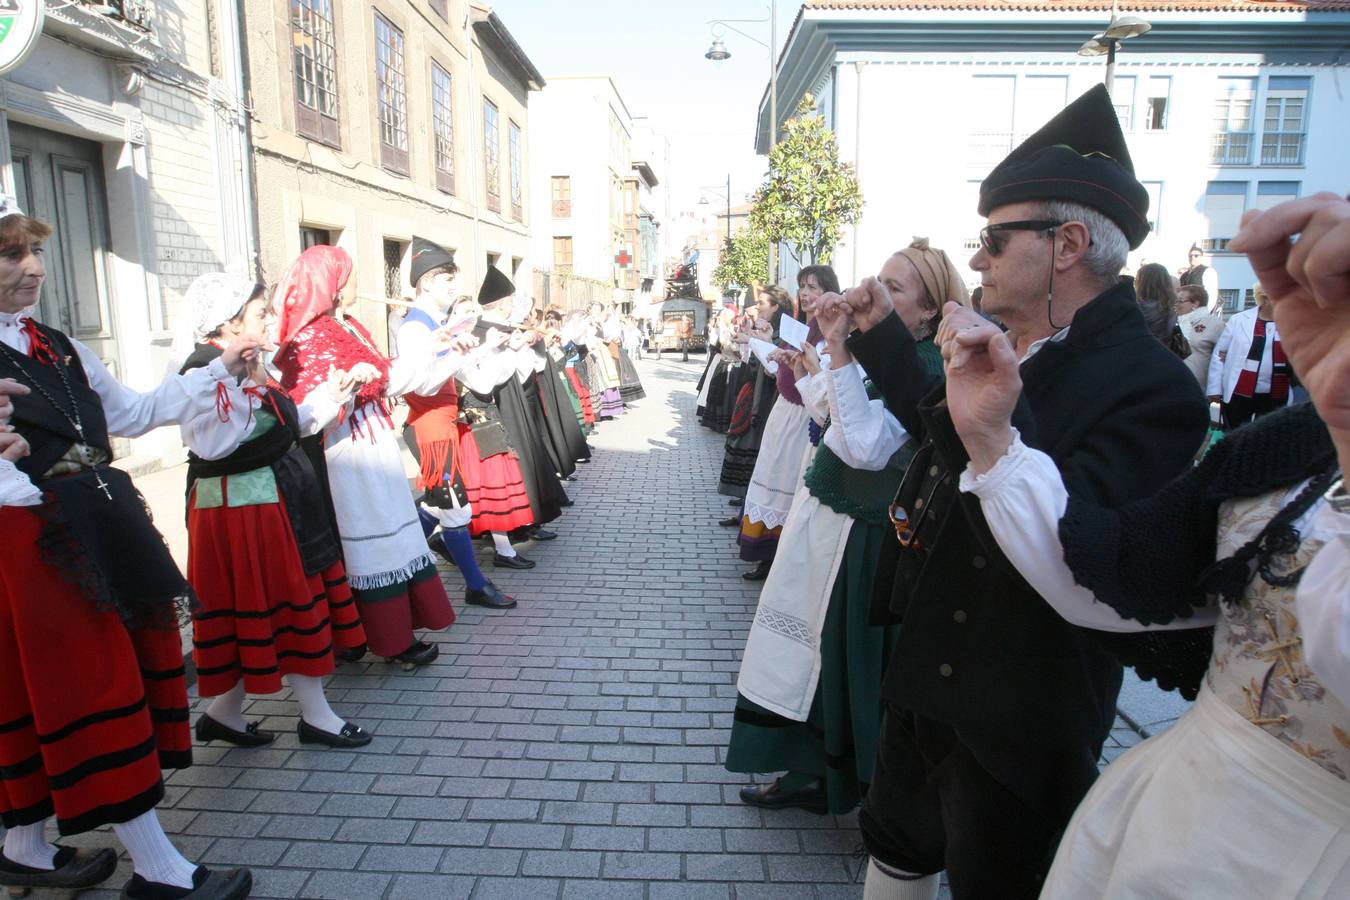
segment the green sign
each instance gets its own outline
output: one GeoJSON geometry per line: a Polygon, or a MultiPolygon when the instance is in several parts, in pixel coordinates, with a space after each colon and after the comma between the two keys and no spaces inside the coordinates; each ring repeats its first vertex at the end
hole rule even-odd
{"type": "Polygon", "coordinates": [[[7,73],[21,64],[40,38],[45,10],[45,0],[0,0],[0,74],[7,73]]]}

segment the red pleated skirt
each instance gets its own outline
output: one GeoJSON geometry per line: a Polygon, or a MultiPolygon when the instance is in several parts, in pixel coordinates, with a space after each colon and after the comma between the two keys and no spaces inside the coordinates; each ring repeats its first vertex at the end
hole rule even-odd
{"type": "Polygon", "coordinates": [[[334,648],[343,649],[365,643],[365,634],[341,561],[319,574],[305,574],[292,528],[283,503],[247,506],[190,509],[188,519],[189,545],[188,576],[202,604],[193,616],[194,650],[200,696],[208,697],[227,692],[242,680],[248,694],[268,694],[280,691],[284,674],[322,677],[334,671],[334,648]]]}
{"type": "Polygon", "coordinates": [[[459,462],[462,481],[473,512],[469,533],[475,536],[489,531],[507,532],[533,523],[533,515],[517,458],[510,452],[496,454],[480,461],[477,445],[469,425],[459,424],[460,446],[459,462]]]}
{"type": "Polygon", "coordinates": [[[0,822],[9,827],[39,822],[55,814],[61,834],[81,833],[106,824],[124,822],[153,809],[163,796],[161,767],[184,768],[192,763],[187,694],[180,636],[175,627],[129,631],[114,612],[102,612],[60,573],[39,559],[37,543],[44,522],[31,507],[0,507],[0,534],[4,535],[5,557],[0,569],[0,822]]]}
{"type": "Polygon", "coordinates": [[[577,395],[582,409],[584,424],[591,425],[595,424],[597,419],[591,394],[589,390],[583,383],[573,367],[567,366],[564,370],[570,384],[577,395]]]}

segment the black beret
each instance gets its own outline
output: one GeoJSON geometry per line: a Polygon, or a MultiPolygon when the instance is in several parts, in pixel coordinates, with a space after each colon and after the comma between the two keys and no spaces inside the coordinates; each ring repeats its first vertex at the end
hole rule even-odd
{"type": "Polygon", "coordinates": [[[478,303],[483,304],[488,304],[509,296],[515,293],[515,287],[509,278],[497,268],[489,267],[478,296],[478,303]]]}
{"type": "Polygon", "coordinates": [[[1012,151],[981,183],[978,213],[985,217],[995,208],[1015,203],[1033,201],[1067,201],[1097,210],[1120,227],[1133,250],[1147,237],[1149,196],[1136,176],[1111,98],[1102,84],[1095,86],[1068,106],[1012,151]]]}
{"type": "Polygon", "coordinates": [[[454,266],[453,254],[442,247],[426,239],[414,236],[411,242],[410,281],[414,289],[422,276],[433,270],[448,266],[454,266]]]}

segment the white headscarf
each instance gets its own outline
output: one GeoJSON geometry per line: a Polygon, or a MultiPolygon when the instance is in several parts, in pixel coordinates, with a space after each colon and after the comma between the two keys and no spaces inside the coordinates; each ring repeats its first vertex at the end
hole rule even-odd
{"type": "Polygon", "coordinates": [[[202,343],[223,324],[237,317],[257,289],[257,284],[251,279],[239,273],[211,272],[197,277],[188,288],[176,325],[174,338],[171,347],[171,368],[176,372],[192,353],[196,345],[202,343]]]}

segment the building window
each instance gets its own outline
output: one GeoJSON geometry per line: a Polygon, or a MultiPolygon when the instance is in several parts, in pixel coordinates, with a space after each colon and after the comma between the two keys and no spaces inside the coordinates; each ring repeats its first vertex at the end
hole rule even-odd
{"type": "Polygon", "coordinates": [[[299,230],[301,247],[302,252],[318,245],[333,245],[333,236],[330,230],[326,229],[302,225],[299,230]]]}
{"type": "Polygon", "coordinates": [[[332,0],[291,0],[290,6],[295,88],[296,130],[300,135],[336,147],[340,145],[338,122],[338,101],[336,72],[335,25],[332,0]]]}
{"type": "Polygon", "coordinates": [[[1270,77],[1267,87],[1261,147],[1261,164],[1266,165],[1291,166],[1302,165],[1307,127],[1307,101],[1311,79],[1304,77],[1270,77]]]}
{"type": "Polygon", "coordinates": [[[453,100],[451,74],[433,61],[432,72],[433,133],[436,188],[452,195],[455,189],[454,180],[453,100]]]}
{"type": "Polygon", "coordinates": [[[563,273],[571,273],[573,265],[573,239],[569,236],[554,236],[553,241],[553,267],[556,272],[563,273]]]}
{"type": "Polygon", "coordinates": [[[523,166],[521,140],[522,136],[520,126],[513,121],[509,121],[508,135],[510,176],[510,197],[512,217],[515,221],[523,221],[523,166]]]}
{"type": "Polygon", "coordinates": [[[570,176],[551,176],[551,187],[552,217],[557,218],[570,218],[572,201],[570,176]]]}
{"type": "Polygon", "coordinates": [[[377,62],[376,74],[377,80],[379,128],[382,165],[406,175],[409,171],[408,154],[407,120],[403,33],[377,12],[375,19],[377,62]]]}
{"type": "Polygon", "coordinates": [[[981,110],[980,123],[981,131],[971,133],[969,139],[969,164],[981,166],[992,166],[1001,161],[1011,151],[1013,136],[1013,105],[1015,76],[976,76],[973,80],[972,108],[981,110]]]}
{"type": "Polygon", "coordinates": [[[483,103],[484,154],[487,206],[491,211],[501,212],[499,159],[498,107],[485,97],[483,103]]]}
{"type": "Polygon", "coordinates": [[[386,298],[396,299],[402,297],[402,276],[401,267],[403,252],[403,245],[399,240],[384,239],[383,244],[384,270],[384,294],[386,298]]]}
{"type": "Polygon", "coordinates": [[[1215,102],[1211,162],[1218,165],[1246,165],[1250,163],[1253,140],[1253,110],[1255,95],[1255,79],[1243,78],[1221,78],[1218,97],[1215,102]]]}
{"type": "Polygon", "coordinates": [[[1266,210],[1281,203],[1295,199],[1299,196],[1300,183],[1289,181],[1263,181],[1258,183],[1253,208],[1259,210],[1266,210]]]}
{"type": "Polygon", "coordinates": [[[1147,193],[1149,200],[1149,206],[1147,218],[1151,233],[1158,234],[1160,230],[1160,217],[1162,201],[1162,182],[1152,181],[1141,182],[1147,193]]]}
{"type": "Polygon", "coordinates": [[[1207,223],[1207,235],[1201,246],[1208,251],[1225,251],[1229,242],[1239,229],[1241,218],[1245,210],[1247,183],[1238,181],[1210,181],[1207,187],[1204,202],[1204,213],[1207,223]]]}
{"type": "Polygon", "coordinates": [[[1230,315],[1237,312],[1241,309],[1240,305],[1242,293],[1239,289],[1219,289],[1219,300],[1221,308],[1225,314],[1230,315]]]}
{"type": "Polygon", "coordinates": [[[1166,76],[1152,76],[1147,79],[1143,112],[1144,119],[1143,126],[1144,130],[1155,131],[1166,130],[1170,94],[1171,78],[1166,76]]]}
{"type": "Polygon", "coordinates": [[[1134,109],[1136,85],[1137,80],[1135,76],[1115,76],[1112,88],[1112,100],[1122,129],[1126,131],[1134,130],[1134,109]]]}

